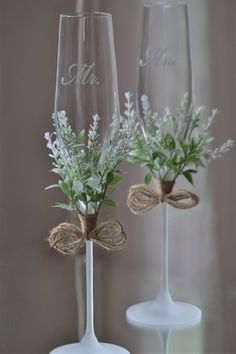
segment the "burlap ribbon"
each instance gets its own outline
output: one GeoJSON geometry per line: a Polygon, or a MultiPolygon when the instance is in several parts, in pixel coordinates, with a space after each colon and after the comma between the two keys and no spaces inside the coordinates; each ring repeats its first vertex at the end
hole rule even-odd
{"type": "Polygon", "coordinates": [[[97,226],[97,219],[98,215],[96,214],[85,215],[79,214],[79,218],[81,223],[81,229],[74,224],[66,223],[61,223],[51,231],[49,238],[49,242],[51,247],[55,248],[59,253],[73,255],[78,253],[81,247],[84,246],[86,240],[91,240],[102,247],[107,250],[119,250],[123,248],[126,242],[126,235],[121,225],[117,222],[112,220],[108,221],[102,223],[97,226]]]}
{"type": "Polygon", "coordinates": [[[132,186],[129,191],[128,200],[127,204],[130,210],[135,214],[141,214],[147,212],[160,203],[164,203],[165,202],[177,209],[188,209],[193,207],[197,205],[200,199],[194,194],[188,191],[184,190],[179,190],[173,193],[172,190],[174,185],[174,181],[164,181],[164,182],[155,179],[156,191],[152,189],[146,185],[142,184],[132,186]],[[185,203],[180,201],[185,200],[185,203]]]}

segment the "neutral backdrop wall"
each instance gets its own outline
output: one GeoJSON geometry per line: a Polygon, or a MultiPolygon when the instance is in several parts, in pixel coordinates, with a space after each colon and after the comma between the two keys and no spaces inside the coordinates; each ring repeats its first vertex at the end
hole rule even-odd
{"type": "Polygon", "coordinates": [[[0,197],[0,352],[6,354],[47,353],[52,347],[65,341],[76,339],[76,325],[74,273],[73,260],[59,257],[50,251],[46,241],[49,229],[64,218],[63,213],[51,207],[54,201],[59,200],[60,195],[55,192],[48,193],[43,189],[55,179],[49,174],[50,164],[43,136],[45,131],[51,128],[51,113],[53,109],[57,44],[58,22],[60,12],[74,11],[74,2],[70,0],[43,0],[39,1],[23,0],[19,1],[9,0],[0,0],[1,45],[0,50],[1,81],[0,150],[1,180],[0,197]]]}

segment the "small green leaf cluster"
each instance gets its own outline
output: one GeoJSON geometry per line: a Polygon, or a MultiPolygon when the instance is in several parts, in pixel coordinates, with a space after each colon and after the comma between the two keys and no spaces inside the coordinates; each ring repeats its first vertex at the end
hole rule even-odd
{"type": "Polygon", "coordinates": [[[126,93],[125,95],[127,102],[125,103],[126,109],[124,116],[121,120],[119,132],[115,121],[112,125],[113,129],[110,138],[101,147],[99,143],[99,122],[101,118],[97,114],[92,117],[92,122],[86,137],[84,131],[79,132],[78,134],[73,131],[65,111],[61,111],[53,115],[54,127],[57,127],[53,133],[45,133],[45,137],[47,141],[47,146],[51,152],[49,156],[53,159],[53,172],[60,176],[58,183],[46,188],[59,188],[64,193],[68,200],[68,204],[57,203],[55,206],[72,211],[76,211],[85,214],[97,213],[102,204],[106,204],[115,207],[116,203],[109,196],[109,192],[115,189],[122,178],[122,172],[118,169],[118,165],[125,160],[130,152],[132,138],[137,127],[136,118],[131,101],[131,93],[126,93]]]}
{"type": "Polygon", "coordinates": [[[169,180],[175,181],[178,177],[182,175],[191,183],[193,183],[193,174],[198,172],[199,167],[205,167],[206,162],[219,157],[233,146],[233,141],[229,139],[221,146],[213,150],[208,145],[214,140],[211,136],[211,127],[215,117],[217,110],[213,110],[211,115],[208,119],[207,125],[202,124],[201,116],[205,107],[199,107],[195,110],[192,105],[189,108],[188,97],[189,96],[185,95],[179,107],[173,115],[167,108],[163,117],[159,118],[156,113],[151,112],[148,97],[143,95],[141,99],[143,110],[138,129],[132,142],[133,148],[130,154],[130,160],[135,163],[147,167],[148,171],[145,177],[145,183],[148,185],[153,177],[162,181],[169,180]]]}

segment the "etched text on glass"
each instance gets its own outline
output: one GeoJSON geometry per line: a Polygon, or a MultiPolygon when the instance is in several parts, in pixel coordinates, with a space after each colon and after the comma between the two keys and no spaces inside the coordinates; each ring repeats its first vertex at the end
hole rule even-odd
{"type": "Polygon", "coordinates": [[[175,62],[176,59],[175,56],[169,54],[169,52],[167,48],[147,48],[144,57],[139,60],[139,65],[142,67],[146,66],[153,63],[159,66],[173,66],[175,62]]]}
{"type": "Polygon", "coordinates": [[[82,85],[99,85],[100,83],[95,74],[94,73],[95,61],[91,64],[71,64],[68,70],[68,77],[62,77],[61,80],[61,84],[64,85],[68,85],[77,80],[79,80],[82,85]]]}

